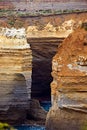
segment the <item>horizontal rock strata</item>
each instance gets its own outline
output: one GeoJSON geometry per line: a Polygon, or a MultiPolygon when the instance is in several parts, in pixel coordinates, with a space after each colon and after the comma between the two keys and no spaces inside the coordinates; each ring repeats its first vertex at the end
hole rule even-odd
{"type": "MultiPolygon", "coordinates": [[[[43,29],[40,29],[41,23],[39,24],[38,22],[38,26],[32,25],[33,26],[28,26],[27,31],[27,38],[31,38],[30,39],[34,38],[38,39],[39,37],[41,42],[41,37],[44,41],[45,38],[48,39],[49,42],[49,39],[53,39],[51,40],[58,38],[63,38],[61,37],[65,38],[77,28],[80,26],[81,26],[82,22],[82,20],[78,22],[77,22],[75,18],[75,20],[71,18],[71,19],[63,21],[62,22],[61,24],[57,24],[55,27],[51,22],[49,22],[46,24],[43,25],[45,26],[41,28],[43,29]]],[[[53,20],[54,22],[54,19],[53,20]]]]}
{"type": "Polygon", "coordinates": [[[0,35],[0,114],[0,119],[1,121],[5,120],[5,116],[8,121],[11,121],[9,120],[16,122],[20,117],[20,121],[22,121],[26,115],[26,109],[28,109],[29,105],[29,100],[31,97],[31,82],[32,64],[32,53],[29,44],[27,43],[24,29],[21,29],[17,30],[12,28],[13,29],[2,29],[0,33],[1,37],[0,35]],[[22,112],[24,112],[25,110],[25,114],[23,116],[22,112]],[[14,29],[14,33],[12,34],[12,32],[14,29]],[[15,116],[15,112],[17,111],[17,113],[15,116]],[[24,33],[24,34],[21,32],[22,30],[24,33]],[[12,117],[9,115],[12,114],[12,117]],[[16,35],[13,36],[13,34],[14,34],[16,35]],[[12,110],[13,108],[13,112],[12,110]],[[18,34],[17,32],[18,31],[18,34]]]}
{"type": "Polygon", "coordinates": [[[87,31],[86,31],[83,29],[78,29],[78,30],[71,34],[70,34],[68,38],[66,38],[59,48],[57,53],[54,57],[52,63],[52,71],[53,81],[51,84],[51,89],[52,105],[53,105],[47,117],[47,130],[69,130],[67,129],[74,130],[80,130],[84,127],[85,123],[87,125],[87,82],[87,39],[87,31]]]}

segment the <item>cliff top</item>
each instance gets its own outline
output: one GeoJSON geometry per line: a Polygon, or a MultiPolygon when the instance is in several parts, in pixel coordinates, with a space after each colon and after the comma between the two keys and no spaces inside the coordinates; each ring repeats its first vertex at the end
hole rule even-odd
{"type": "Polygon", "coordinates": [[[71,33],[77,28],[80,26],[81,26],[82,22],[83,21],[80,21],[76,22],[75,20],[71,19],[69,20],[67,20],[63,22],[59,27],[59,25],[57,26],[52,25],[50,22],[46,24],[42,30],[41,29],[40,31],[38,26],[28,26],[27,31],[27,36],[28,38],[37,37],[35,38],[44,37],[55,37],[59,38],[66,37],[71,33]]]}
{"type": "Polygon", "coordinates": [[[82,76],[87,75],[87,32],[86,30],[82,28],[78,28],[77,30],[68,36],[60,46],[58,49],[58,53],[55,56],[53,60],[54,62],[58,62],[59,70],[58,75],[65,76],[78,76],[78,75],[82,76]]]}
{"type": "Polygon", "coordinates": [[[20,49],[25,48],[29,48],[29,45],[27,44],[26,35],[25,28],[23,28],[18,29],[12,28],[8,29],[10,28],[0,28],[0,47],[3,48],[11,48],[9,49],[15,48],[13,49],[18,48],[22,48],[20,49]]]}

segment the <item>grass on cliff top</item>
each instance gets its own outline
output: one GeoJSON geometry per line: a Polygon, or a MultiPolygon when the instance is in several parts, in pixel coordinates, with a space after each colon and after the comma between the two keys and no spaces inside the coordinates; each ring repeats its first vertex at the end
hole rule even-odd
{"type": "Polygon", "coordinates": [[[53,10],[49,9],[45,10],[38,10],[31,12],[30,12],[26,10],[10,10],[0,9],[0,17],[4,17],[2,16],[6,17],[7,16],[14,15],[24,17],[31,16],[35,16],[44,15],[42,16],[48,15],[61,14],[74,13],[87,12],[87,9],[79,10],[78,9],[74,10],[67,10],[69,9],[63,10],[53,10]]]}

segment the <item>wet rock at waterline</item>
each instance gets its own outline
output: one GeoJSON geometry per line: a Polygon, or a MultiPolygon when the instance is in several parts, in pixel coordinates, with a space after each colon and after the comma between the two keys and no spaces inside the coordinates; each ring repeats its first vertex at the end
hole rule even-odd
{"type": "Polygon", "coordinates": [[[11,29],[6,28],[2,28],[0,32],[0,120],[3,121],[7,121],[12,123],[16,123],[21,122],[24,120],[25,120],[26,114],[26,110],[29,109],[29,101],[31,97],[31,82],[32,64],[32,53],[29,45],[27,42],[26,38],[25,29],[18,29],[18,30],[13,28],[11,29]]]}
{"type": "Polygon", "coordinates": [[[47,130],[69,130],[67,129],[74,130],[80,130],[84,127],[85,123],[87,126],[87,31],[86,31],[83,29],[76,29],[78,30],[74,32],[67,37],[58,49],[58,51],[56,55],[54,57],[52,63],[52,71],[53,81],[51,84],[51,93],[52,103],[52,107],[49,112],[47,116],[46,127],[47,130]]]}
{"type": "Polygon", "coordinates": [[[47,110],[46,112],[45,110],[42,106],[41,108],[39,101],[35,99],[32,99],[30,103],[30,109],[28,111],[28,115],[27,113],[28,118],[35,120],[40,120],[41,122],[41,120],[45,122],[47,114],[47,110]]]}

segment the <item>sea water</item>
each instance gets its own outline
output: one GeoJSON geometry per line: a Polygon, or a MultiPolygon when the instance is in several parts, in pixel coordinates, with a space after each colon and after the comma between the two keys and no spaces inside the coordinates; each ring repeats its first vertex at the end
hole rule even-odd
{"type": "Polygon", "coordinates": [[[44,102],[40,102],[40,104],[46,111],[50,111],[49,110],[51,106],[51,101],[42,101],[44,102]]]}
{"type": "MultiPolygon", "coordinates": [[[[15,129],[20,130],[45,130],[45,127],[41,126],[33,125],[34,126],[28,125],[23,125],[19,126],[16,126],[15,129]]],[[[40,105],[47,111],[49,111],[49,109],[51,106],[51,102],[49,101],[42,101],[44,102],[40,102],[40,105]]]]}
{"type": "Polygon", "coordinates": [[[15,129],[20,130],[45,130],[45,127],[40,126],[36,126],[26,125],[22,125],[20,126],[16,126],[15,129]]]}

